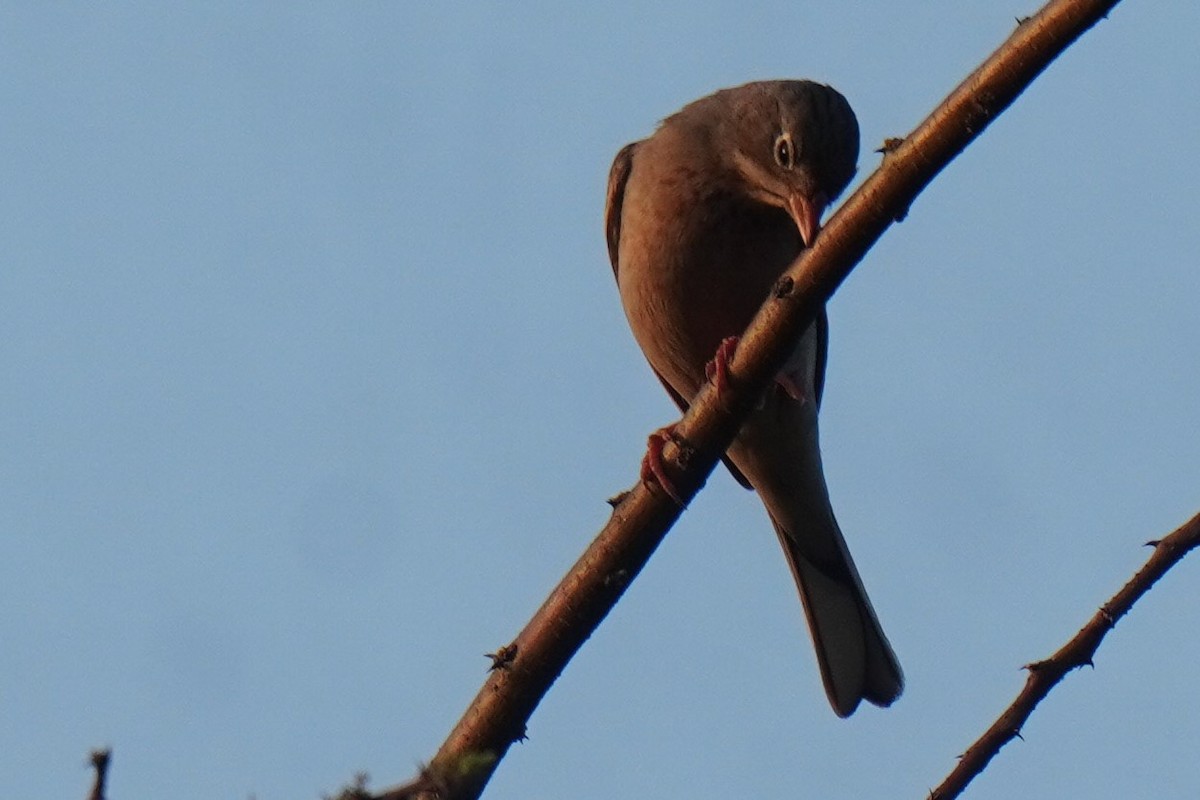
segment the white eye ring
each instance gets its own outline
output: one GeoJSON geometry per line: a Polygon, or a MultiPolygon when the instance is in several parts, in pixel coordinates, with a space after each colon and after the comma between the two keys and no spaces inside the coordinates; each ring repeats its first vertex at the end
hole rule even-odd
{"type": "Polygon", "coordinates": [[[779,166],[787,170],[791,170],[795,165],[798,155],[797,148],[790,133],[785,132],[777,136],[774,143],[773,150],[774,159],[779,166]]]}

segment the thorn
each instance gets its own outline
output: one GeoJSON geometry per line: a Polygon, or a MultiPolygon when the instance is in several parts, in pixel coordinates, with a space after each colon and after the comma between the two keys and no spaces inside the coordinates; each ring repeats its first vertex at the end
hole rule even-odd
{"type": "Polygon", "coordinates": [[[1022,26],[1029,22],[1032,18],[1032,16],[1026,16],[1022,17],[1016,17],[1015,19],[1018,27],[1022,26]]]}
{"type": "Polygon", "coordinates": [[[110,747],[103,748],[92,750],[89,755],[89,762],[92,767],[98,770],[107,770],[110,761],[112,752],[110,747]]]}
{"type": "Polygon", "coordinates": [[[492,660],[492,663],[488,670],[490,672],[498,670],[507,670],[516,658],[518,651],[518,647],[515,643],[511,643],[500,648],[494,653],[485,653],[484,656],[492,660]]]}
{"type": "Polygon", "coordinates": [[[1157,548],[1163,541],[1160,539],[1153,539],[1144,543],[1143,547],[1144,546],[1157,548]]]}
{"type": "Polygon", "coordinates": [[[372,795],[367,788],[369,781],[369,775],[363,771],[356,773],[349,784],[346,784],[336,796],[322,795],[329,800],[371,800],[372,795]]]}
{"type": "Polygon", "coordinates": [[[628,490],[624,490],[606,499],[606,503],[615,509],[632,493],[628,490]]]}
{"type": "Polygon", "coordinates": [[[904,138],[892,137],[886,137],[880,147],[875,149],[874,152],[881,154],[885,156],[894,152],[904,142],[904,138]]]}
{"type": "Polygon", "coordinates": [[[1023,742],[1025,741],[1019,729],[1017,729],[1012,731],[1013,737],[1022,741],[1023,742]]]}

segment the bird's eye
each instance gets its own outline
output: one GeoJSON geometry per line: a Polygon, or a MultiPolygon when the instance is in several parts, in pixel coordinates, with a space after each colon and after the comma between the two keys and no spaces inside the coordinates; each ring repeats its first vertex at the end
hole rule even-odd
{"type": "Polygon", "coordinates": [[[796,158],[796,148],[790,134],[786,133],[782,133],[776,138],[774,146],[774,157],[778,165],[783,168],[789,170],[793,168],[796,158]]]}

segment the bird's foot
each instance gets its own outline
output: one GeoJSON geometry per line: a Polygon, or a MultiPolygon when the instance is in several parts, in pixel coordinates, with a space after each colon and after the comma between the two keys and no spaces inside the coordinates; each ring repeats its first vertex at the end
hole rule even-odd
{"type": "Polygon", "coordinates": [[[659,429],[654,432],[648,437],[646,453],[642,461],[640,475],[641,481],[648,484],[655,483],[674,501],[682,507],[685,503],[673,482],[666,473],[663,457],[663,449],[668,441],[676,441],[676,425],[672,424],[659,429]]]}
{"type": "Polygon", "coordinates": [[[724,338],[719,345],[713,357],[705,366],[706,379],[713,382],[719,398],[730,385],[729,362],[732,358],[739,342],[738,336],[724,338]]]}

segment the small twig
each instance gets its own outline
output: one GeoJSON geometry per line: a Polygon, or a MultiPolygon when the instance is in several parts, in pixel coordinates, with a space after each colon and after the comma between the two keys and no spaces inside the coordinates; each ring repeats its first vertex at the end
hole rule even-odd
{"type": "Polygon", "coordinates": [[[105,800],[105,789],[108,770],[111,762],[112,750],[108,747],[91,751],[89,760],[96,773],[93,786],[88,800],[105,800]]]}
{"type": "Polygon", "coordinates": [[[1012,703],[980,738],[963,753],[956,766],[941,784],[929,794],[930,800],[949,800],[958,796],[1009,740],[1020,737],[1020,731],[1035,708],[1071,669],[1092,665],[1098,647],[1108,632],[1157,581],[1190,551],[1200,545],[1200,513],[1181,527],[1163,539],[1152,542],[1156,550],[1144,566],[1105,604],[1092,617],[1074,637],[1049,658],[1025,665],[1029,673],[1024,687],[1012,703]]]}

